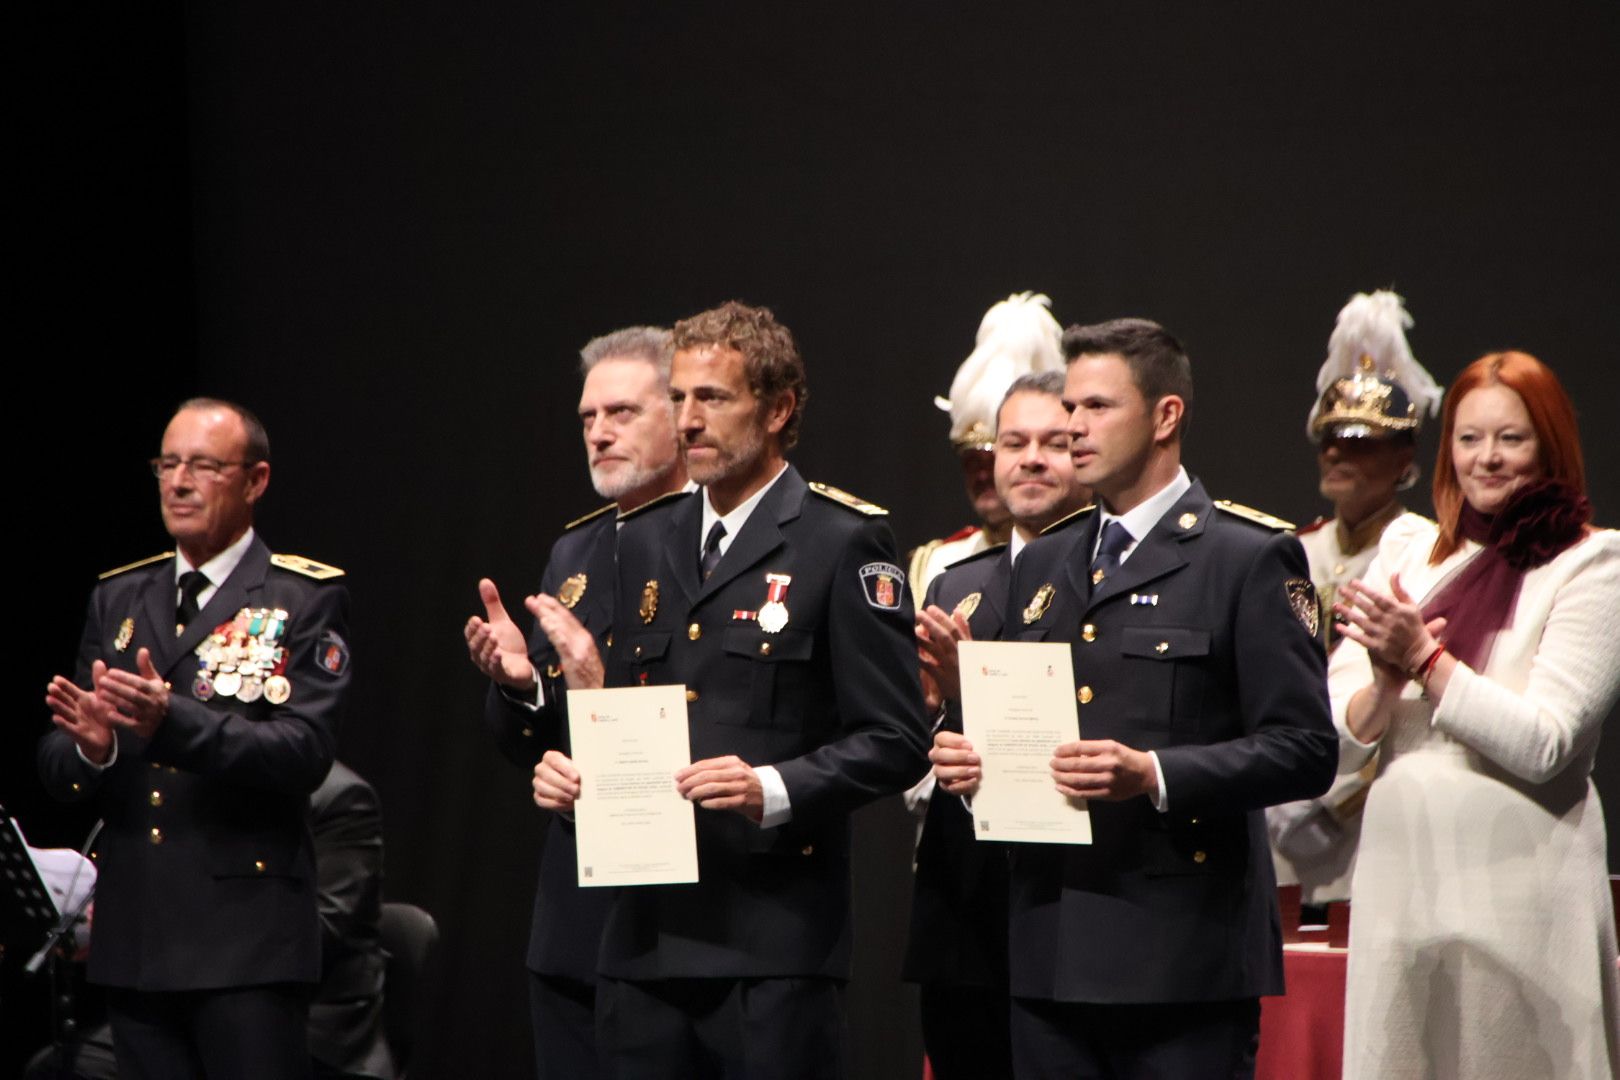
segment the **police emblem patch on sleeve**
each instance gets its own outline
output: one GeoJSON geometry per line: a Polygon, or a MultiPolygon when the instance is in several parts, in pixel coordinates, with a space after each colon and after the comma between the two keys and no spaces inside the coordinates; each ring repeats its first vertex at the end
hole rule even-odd
{"type": "Polygon", "coordinates": [[[1310,581],[1300,578],[1290,578],[1285,583],[1285,589],[1293,612],[1310,635],[1315,638],[1319,635],[1321,624],[1321,610],[1317,590],[1310,581]]]}
{"type": "Polygon", "coordinates": [[[316,645],[316,659],[318,668],[335,677],[342,675],[346,670],[349,663],[350,655],[347,644],[339,634],[329,629],[322,634],[316,645]]]}
{"type": "Polygon", "coordinates": [[[859,576],[865,597],[870,606],[883,610],[900,610],[901,590],[905,581],[905,574],[894,564],[883,562],[867,563],[859,569],[859,576]]]}

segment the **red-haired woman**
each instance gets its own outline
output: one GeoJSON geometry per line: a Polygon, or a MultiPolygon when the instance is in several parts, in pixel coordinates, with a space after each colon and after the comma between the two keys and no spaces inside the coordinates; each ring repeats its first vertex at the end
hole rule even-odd
{"type": "Polygon", "coordinates": [[[1345,1078],[1612,1078],[1619,1063],[1615,928],[1607,880],[1606,839],[1600,802],[1589,778],[1601,725],[1620,693],[1620,533],[1591,528],[1574,408],[1552,371],[1526,353],[1504,352],[1483,356],[1464,370],[1447,394],[1433,489],[1439,525],[1408,516],[1392,524],[1364,581],[1347,585],[1334,608],[1348,640],[1333,657],[1329,679],[1341,740],[1341,771],[1358,768],[1381,745],[1378,781],[1371,787],[1355,881],[1346,1011],[1345,1078]]]}

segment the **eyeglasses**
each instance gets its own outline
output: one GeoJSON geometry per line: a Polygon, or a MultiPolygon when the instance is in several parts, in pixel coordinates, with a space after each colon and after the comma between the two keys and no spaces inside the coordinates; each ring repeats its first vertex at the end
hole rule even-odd
{"type": "Polygon", "coordinates": [[[149,465],[154,476],[161,480],[170,478],[183,465],[194,479],[206,482],[213,482],[219,480],[227,468],[254,464],[250,461],[225,461],[205,456],[197,456],[183,459],[175,456],[161,456],[150,460],[149,465]]]}

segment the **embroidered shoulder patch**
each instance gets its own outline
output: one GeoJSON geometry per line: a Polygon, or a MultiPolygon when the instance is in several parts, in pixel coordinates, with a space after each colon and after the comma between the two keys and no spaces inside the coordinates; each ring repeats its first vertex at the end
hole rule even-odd
{"type": "Polygon", "coordinates": [[[883,562],[873,562],[860,567],[859,574],[864,595],[870,606],[884,610],[899,610],[906,575],[894,564],[883,562]]]}
{"type": "Polygon", "coordinates": [[[335,631],[328,629],[321,635],[316,645],[316,661],[319,668],[334,677],[344,674],[348,666],[350,658],[349,648],[343,638],[335,631]]]}
{"type": "Polygon", "coordinates": [[[1313,637],[1319,636],[1321,624],[1321,611],[1318,593],[1314,585],[1308,580],[1301,578],[1290,578],[1285,583],[1285,590],[1294,613],[1309,634],[1313,637]]]}

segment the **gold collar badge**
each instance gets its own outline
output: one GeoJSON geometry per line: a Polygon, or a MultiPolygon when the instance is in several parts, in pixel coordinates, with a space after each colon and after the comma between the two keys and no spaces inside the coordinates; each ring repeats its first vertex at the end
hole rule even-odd
{"type": "Polygon", "coordinates": [[[1023,611],[1023,620],[1025,624],[1030,624],[1039,620],[1046,612],[1055,593],[1054,585],[1047,583],[1039,587],[1023,611]]]}
{"type": "Polygon", "coordinates": [[[587,574],[583,573],[577,573],[567,578],[559,588],[556,596],[558,600],[565,608],[573,609],[585,594],[588,582],[587,574]]]}

